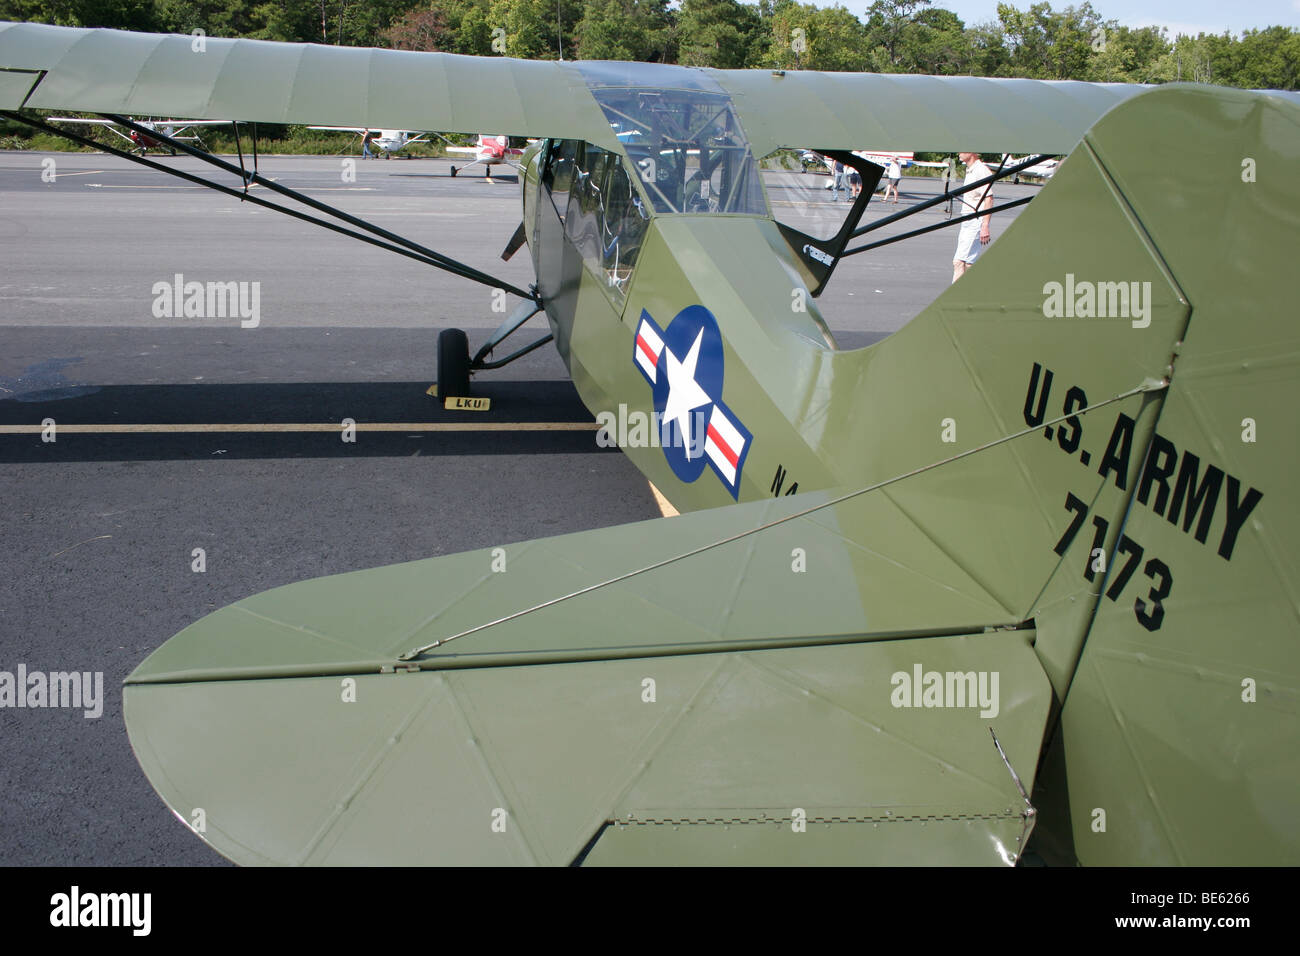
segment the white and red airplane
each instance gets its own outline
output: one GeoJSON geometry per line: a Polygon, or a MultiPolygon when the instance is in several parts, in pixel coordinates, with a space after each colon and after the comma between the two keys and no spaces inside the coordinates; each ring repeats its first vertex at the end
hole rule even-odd
{"type": "MultiPolygon", "coordinates": [[[[72,117],[50,117],[51,122],[79,125],[102,126],[133,145],[132,151],[144,155],[150,150],[168,150],[171,155],[176,155],[176,151],[165,146],[160,141],[134,129],[123,130],[113,120],[72,117]]],[[[176,140],[196,142],[201,148],[206,149],[198,135],[181,135],[185,130],[199,127],[229,125],[228,121],[220,120],[203,121],[183,120],[149,120],[130,118],[138,125],[148,130],[155,130],[161,134],[176,140]]]]}
{"type": "Polygon", "coordinates": [[[479,134],[476,146],[447,146],[446,151],[450,153],[460,153],[471,154],[476,157],[473,161],[459,168],[452,164],[450,171],[453,177],[474,165],[482,164],[485,169],[485,180],[492,183],[491,168],[497,165],[505,165],[518,168],[518,157],[522,156],[523,149],[509,147],[509,137],[502,135],[479,134]]]}

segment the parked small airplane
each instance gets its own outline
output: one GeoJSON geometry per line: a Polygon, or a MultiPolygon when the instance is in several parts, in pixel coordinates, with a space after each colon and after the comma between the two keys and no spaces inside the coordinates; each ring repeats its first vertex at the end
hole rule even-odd
{"type": "MultiPolygon", "coordinates": [[[[936,168],[944,168],[948,165],[943,162],[919,161],[915,159],[915,151],[888,151],[854,150],[854,155],[883,167],[895,158],[904,169],[914,166],[936,168]]],[[[805,149],[800,151],[800,156],[805,171],[812,168],[822,172],[830,171],[825,158],[815,151],[805,149]]]]}
{"type": "Polygon", "coordinates": [[[486,182],[492,182],[492,167],[502,165],[518,169],[518,160],[523,154],[523,149],[509,147],[509,137],[502,135],[479,134],[476,146],[460,146],[450,145],[445,148],[445,152],[475,155],[475,160],[459,168],[453,164],[450,168],[450,175],[454,177],[475,165],[481,164],[484,168],[486,182]]]}
{"type": "Polygon", "coordinates": [[[381,129],[347,126],[308,126],[314,130],[352,132],[364,138],[369,136],[369,142],[386,158],[390,160],[393,154],[414,143],[427,141],[423,132],[410,130],[392,129],[381,129]]]}
{"type": "Polygon", "coordinates": [[[230,125],[228,121],[220,120],[156,120],[138,119],[134,121],[139,127],[125,130],[119,123],[99,118],[61,117],[50,117],[51,122],[74,125],[96,126],[104,128],[132,144],[139,155],[144,155],[150,150],[166,150],[173,156],[177,154],[176,148],[163,146],[163,141],[149,134],[155,130],[168,139],[195,143],[201,148],[206,148],[198,135],[181,135],[187,129],[225,125],[230,125]]]}
{"type": "Polygon", "coordinates": [[[892,160],[897,160],[900,166],[905,169],[914,166],[925,168],[946,168],[948,163],[942,162],[915,160],[915,151],[883,151],[861,150],[855,152],[855,154],[876,164],[884,166],[892,160]]]}
{"type": "MultiPolygon", "coordinates": [[[[1059,158],[1050,158],[1027,166],[1023,166],[1015,176],[1013,181],[1018,183],[1021,178],[1048,180],[1057,172],[1061,162],[1059,158]]],[[[1008,154],[1003,154],[1002,161],[1006,167],[1021,165],[1030,157],[1015,157],[1008,154]]]]}
{"type": "Polygon", "coordinates": [[[250,597],[203,617],[160,646],[125,680],[124,719],[138,762],[165,803],[223,855],[245,864],[1017,863],[1030,839],[1048,862],[1113,864],[1300,864],[1300,832],[1294,824],[1300,747],[1300,511],[1290,502],[1300,461],[1300,338],[1291,279],[1300,202],[1300,96],[1181,84],[1155,88],[983,78],[692,69],[651,63],[545,62],[208,38],[206,57],[190,54],[190,38],[0,23],[0,115],[48,131],[36,109],[90,110],[130,126],[126,112],[199,114],[270,123],[337,122],[506,131],[543,138],[523,155],[522,217],[503,255],[528,245],[537,281],[526,291],[244,168],[177,145],[259,191],[210,185],[264,209],[300,199],[322,225],[524,299],[471,360],[464,332],[443,330],[438,355],[440,395],[464,396],[470,378],[553,340],[606,443],[617,444],[683,515],[301,582],[250,597]],[[1071,155],[1051,183],[991,211],[1031,203],[967,273],[895,335],[865,349],[839,349],[815,302],[843,259],[948,223],[858,242],[947,196],[859,227],[881,167],[852,154],[866,139],[931,149],[1071,155]],[[759,160],[802,143],[859,171],[865,187],[834,236],[819,239],[773,219],[759,160]],[[551,333],[500,360],[487,357],[540,310],[551,333]]]}

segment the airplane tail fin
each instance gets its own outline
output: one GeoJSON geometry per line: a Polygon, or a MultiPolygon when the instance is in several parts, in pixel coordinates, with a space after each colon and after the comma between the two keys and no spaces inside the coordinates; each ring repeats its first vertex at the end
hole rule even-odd
{"type": "MultiPolygon", "coordinates": [[[[1296,321],[1294,272],[1300,189],[1294,170],[1300,151],[1300,107],[1286,97],[1184,85],[1154,90],[1116,107],[1094,126],[1037,199],[956,284],[900,332],[868,350],[836,354],[833,362],[863,366],[852,410],[863,439],[824,450],[839,457],[837,472],[877,479],[923,467],[922,476],[883,491],[998,600],[1036,622],[1036,650],[1063,706],[1045,787],[1072,810],[1073,854],[1088,863],[1255,863],[1300,861],[1300,829],[1288,813],[1300,772],[1300,512],[1289,499],[1300,463],[1300,326],[1296,321]],[[862,417],[860,409],[900,410],[862,417]]],[[[1070,826],[1057,842],[1069,848],[1070,826]]]]}
{"type": "MultiPolygon", "coordinates": [[[[1300,150],[1300,106],[1281,97],[1185,87],[1142,96],[1103,121],[1085,138],[1087,160],[1099,169],[1186,308],[1185,329],[1168,345],[1167,386],[1144,427],[1138,415],[1126,474],[1116,470],[1105,483],[1116,508],[1093,509],[1057,573],[1076,578],[1094,565],[1094,545],[1106,556],[1086,612],[1065,607],[1055,580],[1038,603],[1040,653],[1071,659],[1082,622],[1088,630],[1069,688],[1043,786],[1069,800],[1075,857],[1094,864],[1294,864],[1300,861],[1300,828],[1292,814],[1300,771],[1300,512],[1291,500],[1300,463],[1300,328],[1296,321],[1294,278],[1300,187],[1294,173],[1300,150]]],[[[1098,280],[1126,278],[1107,241],[1098,252],[1115,263],[1098,280]]],[[[1124,364],[1125,356],[1093,352],[1094,365],[1124,364]]],[[[1118,421],[1104,447],[1124,448],[1118,421]]],[[[1157,327],[1153,325],[1130,330],[1134,339],[1157,327]]],[[[1057,178],[1072,174],[1073,157],[1057,178]]]]}

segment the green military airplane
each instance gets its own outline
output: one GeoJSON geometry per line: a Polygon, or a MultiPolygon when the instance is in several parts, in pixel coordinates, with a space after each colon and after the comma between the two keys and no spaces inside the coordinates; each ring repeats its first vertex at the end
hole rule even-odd
{"type": "MultiPolygon", "coordinates": [[[[967,78],[701,70],[649,64],[538,62],[0,24],[0,110],[39,126],[38,110],[505,132],[542,139],[524,157],[523,221],[507,252],[527,242],[538,276],[515,320],[542,308],[583,401],[682,516],[301,582],[250,597],[197,621],[157,649],[126,679],[124,717],[139,763],[167,804],[220,853],[240,863],[565,864],[1016,864],[1031,836],[1046,861],[1094,864],[1300,863],[1295,807],[1300,776],[1300,512],[1285,503],[1297,471],[1299,339],[1291,280],[1299,214],[1300,98],[1187,85],[1156,88],[967,78]],[[1070,156],[1060,171],[973,269],[898,333],[866,349],[838,350],[814,301],[856,238],[869,187],[829,240],[775,222],[756,162],[779,148],[811,148],[857,167],[870,187],[881,171],[848,151],[882,142],[916,149],[1070,156]]],[[[443,395],[464,395],[467,373],[494,366],[451,331],[439,343],[443,395]]],[[[339,229],[496,287],[492,277],[354,220],[339,229]]]]}

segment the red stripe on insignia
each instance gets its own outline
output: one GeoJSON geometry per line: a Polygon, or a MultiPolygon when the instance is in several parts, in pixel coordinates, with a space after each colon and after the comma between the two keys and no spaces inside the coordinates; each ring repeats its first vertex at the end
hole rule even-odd
{"type": "Polygon", "coordinates": [[[733,467],[737,466],[738,458],[738,454],[730,448],[720,435],[714,426],[710,424],[707,429],[707,435],[714,443],[733,467]]]}
{"type": "Polygon", "coordinates": [[[638,334],[637,341],[638,348],[643,352],[653,365],[657,365],[658,357],[653,350],[642,336],[638,334]]]}

